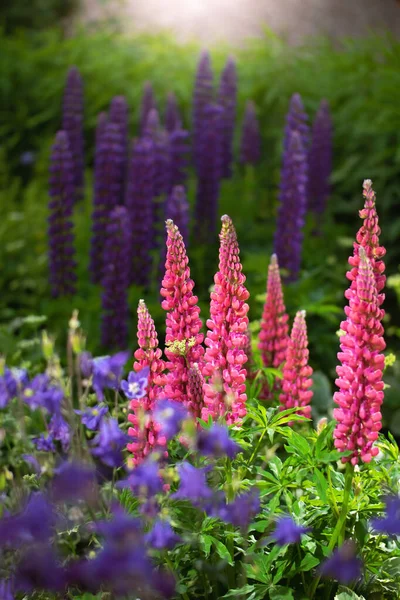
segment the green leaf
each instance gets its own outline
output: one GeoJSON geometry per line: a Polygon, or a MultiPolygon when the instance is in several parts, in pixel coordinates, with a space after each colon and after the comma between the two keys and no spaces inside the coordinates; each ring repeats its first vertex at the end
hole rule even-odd
{"type": "Polygon", "coordinates": [[[320,564],[320,560],[311,554],[307,553],[303,558],[300,565],[300,571],[304,572],[309,571],[315,567],[320,564]]]}
{"type": "Polygon", "coordinates": [[[316,480],[315,482],[317,491],[321,500],[324,504],[328,502],[327,493],[328,488],[328,484],[323,474],[320,470],[316,469],[315,470],[314,472],[316,480]]]}
{"type": "Polygon", "coordinates": [[[290,588],[283,586],[274,586],[269,590],[270,600],[294,600],[293,592],[290,588]]]}
{"type": "Polygon", "coordinates": [[[338,592],[335,596],[335,600],[365,600],[365,597],[361,595],[357,595],[355,592],[350,589],[345,587],[346,586],[339,586],[338,591],[338,592]]]}
{"type": "Polygon", "coordinates": [[[289,436],[290,444],[285,446],[286,451],[293,454],[299,453],[302,456],[308,456],[310,451],[310,447],[308,441],[302,436],[296,432],[291,430],[289,436]]]}
{"type": "Polygon", "coordinates": [[[234,562],[229,550],[228,549],[221,541],[216,538],[212,536],[208,536],[212,539],[212,544],[214,545],[218,555],[219,555],[221,559],[225,560],[229,565],[233,566],[234,562]]]}

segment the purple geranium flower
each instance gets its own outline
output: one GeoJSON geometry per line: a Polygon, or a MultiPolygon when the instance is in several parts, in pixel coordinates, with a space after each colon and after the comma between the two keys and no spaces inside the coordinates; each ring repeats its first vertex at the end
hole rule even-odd
{"type": "Polygon", "coordinates": [[[90,502],[95,498],[97,489],[95,471],[90,465],[65,461],[61,466],[56,469],[54,478],[51,487],[52,497],[55,502],[62,502],[74,500],[83,500],[90,502]]]}
{"type": "Polygon", "coordinates": [[[55,448],[54,439],[50,434],[40,434],[39,436],[32,439],[32,441],[38,451],[45,452],[55,452],[55,448]]]}
{"type": "Polygon", "coordinates": [[[322,565],[320,571],[322,575],[331,577],[344,584],[348,584],[359,579],[361,575],[362,567],[362,561],[356,555],[356,547],[353,541],[348,540],[340,547],[334,551],[330,557],[322,565]]]}
{"type": "Polygon", "coordinates": [[[137,467],[130,473],[128,478],[124,481],[119,482],[117,485],[122,488],[129,487],[135,494],[147,496],[153,496],[162,491],[163,484],[159,472],[158,464],[154,461],[148,459],[137,467]]]}
{"type": "Polygon", "coordinates": [[[108,406],[99,404],[95,406],[87,408],[84,411],[78,410],[73,411],[77,414],[81,416],[81,423],[86,426],[90,430],[97,430],[102,420],[104,415],[108,412],[108,406]]]}
{"type": "Polygon", "coordinates": [[[381,533],[385,533],[389,535],[400,535],[400,498],[397,496],[389,496],[385,499],[386,509],[386,516],[383,518],[377,518],[372,520],[371,524],[374,530],[381,533]]]}
{"type": "Polygon", "coordinates": [[[100,401],[103,400],[103,389],[112,389],[117,390],[119,387],[124,365],[125,365],[130,355],[129,351],[122,351],[112,356],[98,357],[93,360],[93,387],[100,401]]]}
{"type": "Polygon", "coordinates": [[[259,493],[257,489],[253,489],[236,497],[232,503],[228,504],[224,504],[217,509],[216,514],[220,519],[243,529],[246,529],[249,525],[252,519],[257,515],[260,510],[260,504],[259,493]]]}
{"type": "Polygon", "coordinates": [[[93,375],[93,370],[94,360],[90,352],[84,351],[79,356],[79,365],[82,376],[86,379],[88,379],[93,375]]]}
{"type": "Polygon", "coordinates": [[[145,367],[137,372],[130,372],[128,376],[128,380],[123,380],[121,383],[121,389],[127,398],[130,400],[143,398],[145,396],[148,383],[149,371],[149,367],[145,367]]]}
{"type": "Polygon", "coordinates": [[[290,516],[286,516],[281,518],[276,522],[275,527],[272,537],[278,545],[282,546],[286,544],[299,543],[301,540],[302,535],[310,531],[310,528],[298,525],[290,516]]]}
{"type": "Polygon", "coordinates": [[[145,540],[147,544],[154,548],[159,550],[166,549],[171,549],[180,541],[180,537],[176,534],[169,523],[161,520],[157,520],[154,524],[150,532],[145,535],[145,540]]]}
{"type": "Polygon", "coordinates": [[[51,414],[59,413],[64,395],[62,389],[52,385],[50,383],[49,377],[45,374],[37,374],[31,381],[25,380],[22,392],[22,400],[33,410],[40,408],[44,408],[51,414]]]}
{"type": "Polygon", "coordinates": [[[67,452],[69,448],[70,444],[71,436],[71,431],[69,426],[67,422],[62,418],[61,414],[56,413],[52,418],[49,424],[49,434],[53,439],[61,442],[63,452],[67,452]]]}
{"type": "Polygon", "coordinates": [[[210,499],[213,493],[211,488],[207,485],[206,478],[206,469],[198,469],[186,462],[178,464],[178,470],[180,478],[180,485],[178,491],[173,494],[170,498],[181,499],[186,499],[191,500],[194,505],[198,505],[200,501],[210,499]]]}
{"type": "Polygon", "coordinates": [[[116,419],[111,418],[109,419],[105,419],[101,422],[99,432],[94,439],[92,451],[93,456],[97,457],[107,466],[114,468],[120,467],[123,461],[122,451],[126,444],[129,438],[119,427],[116,419]]]}
{"type": "Polygon", "coordinates": [[[105,538],[107,542],[121,545],[125,547],[137,541],[140,541],[142,537],[142,524],[140,520],[129,515],[119,504],[115,503],[112,507],[112,519],[97,522],[95,526],[97,532],[105,538]]]}
{"type": "Polygon", "coordinates": [[[163,399],[157,401],[153,415],[154,421],[160,425],[161,427],[160,433],[168,439],[168,440],[175,436],[179,431],[183,420],[187,418],[189,414],[186,408],[180,403],[176,401],[163,399]]]}
{"type": "Polygon", "coordinates": [[[0,545],[16,547],[23,543],[40,543],[45,542],[52,536],[55,519],[52,508],[48,501],[42,493],[37,492],[32,494],[21,512],[15,515],[7,516],[0,520],[0,545]]]}
{"type": "Polygon", "coordinates": [[[34,455],[23,454],[22,457],[26,463],[30,465],[36,474],[39,475],[41,474],[41,468],[39,463],[37,459],[34,455]]]}
{"type": "Polygon", "coordinates": [[[59,561],[56,557],[55,548],[46,544],[42,544],[33,551],[29,549],[23,554],[18,564],[15,576],[16,587],[19,592],[30,593],[38,590],[46,590],[56,592],[62,592],[66,585],[66,574],[59,561]]]}
{"type": "Polygon", "coordinates": [[[200,431],[197,438],[197,448],[200,453],[207,456],[213,456],[217,458],[223,456],[228,456],[231,460],[235,457],[237,453],[241,451],[240,446],[229,437],[229,432],[227,428],[221,425],[214,424],[210,429],[200,431]]]}

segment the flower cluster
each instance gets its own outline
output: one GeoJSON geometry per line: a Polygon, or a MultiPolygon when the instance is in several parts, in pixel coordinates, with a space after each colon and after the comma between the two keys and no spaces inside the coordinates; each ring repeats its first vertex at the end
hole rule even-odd
{"type": "Polygon", "coordinates": [[[203,134],[204,120],[204,112],[206,105],[212,102],[214,93],[213,88],[213,75],[210,57],[208,52],[203,52],[200,57],[198,65],[194,89],[193,96],[193,150],[195,166],[198,168],[199,157],[202,155],[202,148],[201,138],[203,134]]]}
{"type": "Polygon", "coordinates": [[[321,225],[321,221],[326,208],[327,200],[330,194],[330,189],[329,180],[332,168],[332,123],[329,109],[329,105],[326,100],[322,100],[313,124],[312,131],[312,140],[309,155],[309,171],[308,194],[308,208],[316,214],[318,230],[321,225]]]}
{"type": "Polygon", "coordinates": [[[255,104],[251,101],[247,101],[242,129],[240,148],[240,162],[243,164],[255,165],[260,161],[261,153],[261,137],[259,124],[257,118],[255,104]]]}
{"type": "Polygon", "coordinates": [[[218,103],[224,108],[223,117],[223,129],[222,152],[222,177],[229,178],[232,174],[232,166],[233,156],[232,147],[236,113],[237,91],[237,79],[236,66],[232,57],[229,57],[222,73],[220,83],[218,95],[218,103]]]}
{"type": "Polygon", "coordinates": [[[81,76],[79,70],[73,66],[68,71],[63,100],[63,108],[62,129],[67,133],[70,150],[72,155],[73,167],[73,181],[75,194],[74,199],[79,200],[83,198],[84,178],[84,148],[83,125],[83,85],[81,76]]]}

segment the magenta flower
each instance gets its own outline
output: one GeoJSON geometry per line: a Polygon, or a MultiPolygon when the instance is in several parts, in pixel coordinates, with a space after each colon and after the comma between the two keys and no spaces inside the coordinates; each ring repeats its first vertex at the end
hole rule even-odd
{"type": "Polygon", "coordinates": [[[288,343],[285,363],[283,369],[282,392],[279,398],[282,410],[299,407],[298,413],[310,419],[311,415],[311,408],[310,404],[313,393],[310,389],[312,382],[311,376],[313,372],[312,368],[308,364],[309,357],[307,331],[305,317],[305,311],[298,311],[294,321],[290,339],[288,343]]]}
{"type": "Polygon", "coordinates": [[[204,387],[206,405],[202,412],[202,418],[207,421],[210,414],[214,420],[223,415],[229,424],[239,422],[246,413],[246,402],[247,398],[245,390],[246,370],[244,366],[247,360],[244,349],[247,343],[248,311],[249,307],[246,301],[250,295],[244,284],[246,278],[243,274],[239,256],[239,248],[235,229],[230,218],[226,214],[222,218],[222,227],[220,235],[219,269],[214,278],[215,285],[211,295],[210,318],[207,322],[208,331],[205,342],[206,347],[202,375],[209,378],[204,387]]]}
{"type": "Polygon", "coordinates": [[[202,409],[204,405],[204,378],[198,363],[193,363],[188,371],[188,393],[189,399],[187,406],[191,413],[196,418],[200,418],[202,413],[202,409]]]}
{"type": "Polygon", "coordinates": [[[166,272],[162,282],[161,295],[164,299],[162,303],[163,310],[167,311],[166,322],[165,354],[168,360],[167,364],[168,372],[164,393],[166,397],[178,400],[186,404],[190,401],[190,392],[188,382],[190,365],[201,361],[204,353],[203,342],[202,324],[199,314],[198,299],[193,293],[194,283],[190,276],[189,262],[182,236],[177,226],[170,219],[166,221],[167,235],[167,244],[166,272]]]}
{"type": "MultiPolygon", "coordinates": [[[[289,339],[289,327],[288,323],[289,319],[285,306],[277,256],[273,254],[268,268],[267,293],[262,315],[258,348],[260,348],[263,365],[267,367],[279,368],[284,363],[289,339]]],[[[263,397],[271,400],[272,392],[266,385],[263,391],[263,397]]],[[[281,388],[280,380],[276,380],[275,389],[281,388]]]]}
{"type": "Polygon", "coordinates": [[[384,356],[382,352],[386,346],[383,337],[384,330],[381,321],[385,312],[379,307],[379,299],[372,265],[363,247],[358,247],[358,271],[355,282],[356,290],[352,285],[348,291],[349,305],[345,308],[346,320],[341,323],[341,328],[345,333],[340,339],[341,350],[338,354],[341,365],[337,367],[336,385],[340,388],[334,395],[334,400],[339,407],[333,410],[337,424],[334,432],[335,446],[339,451],[351,451],[351,455],[342,457],[342,462],[350,462],[354,465],[360,461],[369,463],[379,450],[373,445],[382,426],[380,409],[384,395],[384,385],[382,377],[384,368],[384,356]]]}

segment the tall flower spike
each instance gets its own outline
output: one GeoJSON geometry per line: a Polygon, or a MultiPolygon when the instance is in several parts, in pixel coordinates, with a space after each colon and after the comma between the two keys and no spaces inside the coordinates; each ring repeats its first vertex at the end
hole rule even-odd
{"type": "Polygon", "coordinates": [[[376,198],[374,190],[372,188],[372,181],[367,179],[363,183],[363,194],[365,201],[364,208],[358,213],[363,220],[363,223],[357,234],[354,244],[353,256],[348,259],[351,269],[346,275],[351,282],[350,289],[345,292],[345,298],[350,299],[352,295],[352,291],[356,290],[356,280],[360,263],[359,252],[361,247],[364,249],[367,256],[370,260],[375,278],[376,287],[378,295],[378,305],[381,306],[385,297],[381,292],[385,286],[386,276],[384,275],[385,265],[382,259],[385,255],[386,251],[384,247],[380,246],[379,237],[381,232],[376,207],[376,198]]]}
{"type": "Polygon", "coordinates": [[[121,144],[123,151],[124,160],[121,166],[121,175],[124,189],[128,157],[129,135],[129,120],[128,105],[125,96],[115,96],[112,100],[110,105],[109,116],[110,121],[119,126],[121,138],[121,144]]]}
{"type": "Polygon", "coordinates": [[[50,157],[49,204],[48,230],[50,283],[52,295],[56,297],[75,293],[75,285],[76,277],[75,270],[76,264],[74,258],[74,241],[72,217],[74,198],[74,176],[72,156],[69,150],[67,132],[61,131],[57,133],[50,157]]]}
{"type": "Polygon", "coordinates": [[[310,404],[313,393],[310,389],[312,382],[311,378],[313,371],[308,364],[309,353],[308,346],[307,330],[305,318],[305,311],[297,311],[287,349],[286,360],[283,369],[282,392],[279,398],[282,410],[297,407],[299,407],[299,413],[306,417],[311,418],[311,408],[310,404]]]}
{"type": "Polygon", "coordinates": [[[300,94],[296,93],[291,96],[288,112],[286,116],[286,121],[284,137],[284,152],[287,151],[290,145],[291,135],[296,130],[300,135],[304,150],[308,150],[310,138],[307,113],[305,112],[303,103],[300,94]]]}
{"type": "Polygon", "coordinates": [[[346,333],[340,337],[341,352],[337,353],[342,366],[337,366],[337,375],[336,384],[340,390],[334,393],[334,401],[340,406],[334,410],[334,418],[338,421],[334,432],[335,446],[339,451],[351,451],[351,455],[342,457],[342,462],[350,462],[354,465],[360,461],[369,463],[378,453],[378,448],[373,446],[378,437],[378,433],[382,427],[380,410],[384,395],[384,384],[382,378],[384,366],[384,356],[382,352],[385,347],[382,322],[384,311],[380,308],[372,262],[368,257],[365,250],[361,245],[358,252],[358,272],[348,292],[349,306],[345,307],[346,321],[341,323],[341,329],[346,333]]]}
{"type": "Polygon", "coordinates": [[[204,50],[199,58],[193,95],[193,144],[194,162],[197,169],[198,165],[198,160],[203,151],[201,141],[204,117],[204,110],[207,104],[210,104],[213,100],[214,91],[213,90],[213,75],[209,53],[204,50]]]}
{"type": "Polygon", "coordinates": [[[74,66],[69,69],[64,92],[63,105],[62,128],[67,134],[73,161],[73,166],[75,193],[76,200],[82,199],[84,190],[84,148],[83,125],[83,110],[84,104],[82,79],[79,70],[74,66]]]}
{"type": "Polygon", "coordinates": [[[329,179],[331,174],[332,166],[332,122],[329,109],[329,105],[326,100],[322,100],[314,121],[312,131],[312,140],[309,155],[309,174],[308,197],[308,209],[315,213],[317,221],[317,231],[319,231],[330,193],[329,179]]]}
{"type": "Polygon", "coordinates": [[[104,243],[108,219],[111,212],[120,202],[122,195],[121,166],[124,158],[119,129],[115,123],[108,123],[102,126],[102,131],[98,136],[98,144],[96,148],[94,182],[94,191],[92,221],[92,232],[90,266],[92,280],[95,284],[100,282],[104,269],[104,243]]]}
{"type": "Polygon", "coordinates": [[[134,141],[129,169],[126,199],[126,206],[130,215],[132,234],[132,261],[131,282],[137,285],[149,286],[152,261],[150,252],[152,245],[152,239],[150,233],[153,227],[154,167],[154,145],[150,138],[145,138],[134,141]]]}
{"type": "Polygon", "coordinates": [[[163,298],[162,307],[167,312],[166,323],[165,353],[168,360],[167,364],[168,372],[164,391],[167,398],[179,400],[187,405],[191,400],[188,382],[188,371],[193,364],[201,362],[204,352],[203,343],[202,323],[199,315],[198,298],[193,293],[194,283],[190,276],[189,262],[182,236],[177,226],[170,219],[166,221],[167,237],[167,256],[165,266],[166,270],[160,293],[163,298]]]}
{"type": "Polygon", "coordinates": [[[169,135],[170,167],[170,174],[169,185],[170,189],[176,185],[182,185],[186,184],[189,159],[189,132],[185,130],[178,124],[175,128],[169,135]]]}
{"type": "Polygon", "coordinates": [[[199,144],[200,155],[198,157],[198,180],[197,184],[195,213],[196,219],[196,233],[200,241],[205,242],[212,242],[216,236],[219,194],[222,171],[223,114],[223,109],[219,105],[213,104],[205,106],[203,117],[203,128],[199,144]]]}
{"type": "Polygon", "coordinates": [[[307,155],[304,149],[299,132],[293,131],[290,138],[290,144],[284,152],[280,186],[278,214],[274,240],[274,251],[279,256],[280,266],[287,270],[286,280],[291,281],[297,281],[300,271],[304,221],[306,210],[307,178],[307,155]]]}
{"type": "Polygon", "coordinates": [[[247,101],[245,113],[242,126],[242,130],[240,148],[240,162],[243,164],[248,164],[255,165],[260,161],[261,155],[261,137],[259,125],[256,113],[256,109],[255,104],[251,101],[247,101]]]}
{"type": "Polygon", "coordinates": [[[245,279],[240,261],[236,232],[230,217],[225,214],[222,218],[222,226],[220,236],[219,269],[214,278],[214,289],[211,294],[210,318],[207,322],[208,331],[205,341],[206,349],[202,371],[204,376],[209,378],[204,387],[205,405],[201,417],[207,421],[210,414],[214,420],[224,415],[229,424],[239,422],[246,415],[246,403],[247,397],[245,391],[246,370],[244,366],[247,360],[244,350],[247,344],[248,312],[249,307],[246,302],[250,294],[244,285],[245,279]]]}
{"type": "Polygon", "coordinates": [[[177,127],[181,127],[182,123],[181,116],[180,116],[176,98],[175,94],[173,92],[169,92],[167,98],[166,108],[165,113],[165,126],[166,130],[170,133],[176,129],[177,127]]]}
{"type": "Polygon", "coordinates": [[[142,100],[140,114],[140,129],[141,135],[144,135],[147,124],[148,116],[151,110],[156,108],[152,86],[150,82],[145,82],[142,100]]]}
{"type": "Polygon", "coordinates": [[[222,176],[229,179],[232,175],[232,166],[233,154],[232,147],[235,124],[237,97],[237,75],[235,62],[232,57],[229,57],[221,76],[218,99],[218,103],[224,108],[223,123],[223,153],[222,176]]]}
{"type": "MultiPolygon", "coordinates": [[[[101,138],[104,134],[105,129],[106,125],[108,122],[108,114],[105,112],[100,112],[97,117],[96,131],[95,138],[95,149],[99,148],[101,138]]],[[[95,158],[96,160],[96,155],[95,158]]]]}
{"type": "Polygon", "coordinates": [[[131,400],[129,407],[132,412],[128,415],[128,419],[132,426],[128,429],[128,433],[133,439],[127,447],[129,451],[133,453],[134,464],[138,464],[158,445],[165,446],[166,440],[159,433],[159,428],[153,421],[151,415],[156,401],[163,393],[165,362],[161,359],[162,353],[158,346],[158,339],[153,320],[144,301],[140,299],[138,307],[138,321],[137,336],[139,348],[134,353],[135,361],[133,367],[137,373],[148,366],[149,376],[146,394],[143,398],[131,400]]]}
{"type": "Polygon", "coordinates": [[[195,363],[188,369],[188,389],[189,401],[187,406],[195,418],[201,418],[202,412],[204,405],[204,380],[199,364],[195,363]]]}
{"type": "Polygon", "coordinates": [[[104,271],[102,279],[103,292],[102,297],[102,343],[104,347],[121,349],[126,348],[128,339],[128,319],[129,315],[128,298],[128,292],[130,276],[131,230],[128,211],[124,206],[117,206],[110,214],[106,229],[106,235],[104,243],[104,271]]]}
{"type": "MultiPolygon", "coordinates": [[[[279,368],[284,363],[289,339],[289,327],[288,323],[289,319],[285,306],[277,256],[273,253],[269,266],[268,271],[266,299],[263,310],[259,338],[258,348],[260,348],[263,365],[267,367],[279,368]]],[[[268,398],[271,398],[271,390],[265,389],[263,395],[268,398]]],[[[275,389],[279,389],[281,381],[277,380],[275,389]]]]}

